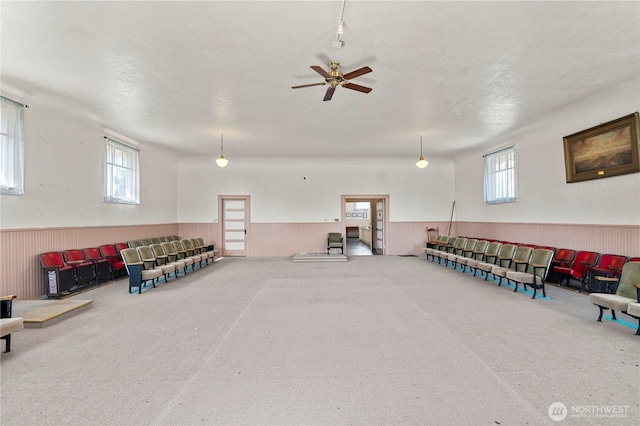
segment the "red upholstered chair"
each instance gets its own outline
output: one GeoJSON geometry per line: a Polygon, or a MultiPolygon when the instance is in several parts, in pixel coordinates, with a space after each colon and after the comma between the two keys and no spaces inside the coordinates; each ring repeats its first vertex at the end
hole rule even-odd
{"type": "Polygon", "coordinates": [[[559,277],[558,285],[565,279],[568,286],[570,283],[571,279],[575,279],[581,283],[581,291],[584,286],[584,281],[586,278],[585,271],[588,266],[596,265],[599,257],[599,253],[587,251],[578,251],[571,265],[567,266],[554,266],[553,270],[559,277]]]}
{"type": "Polygon", "coordinates": [[[611,284],[617,281],[613,279],[620,277],[623,266],[628,260],[626,256],[609,254],[605,254],[600,257],[599,262],[595,265],[587,266],[585,272],[585,284],[587,284],[590,290],[597,292],[611,292],[611,284]]]}
{"type": "Polygon", "coordinates": [[[121,251],[127,248],[129,248],[127,243],[115,243],[114,246],[120,258],[120,260],[123,260],[121,255],[121,251]]]}
{"type": "Polygon", "coordinates": [[[562,248],[557,250],[555,255],[552,261],[552,266],[560,266],[565,267],[569,266],[572,262],[576,254],[576,250],[562,248]]]}
{"type": "Polygon", "coordinates": [[[80,286],[89,284],[95,277],[94,264],[85,260],[82,250],[76,249],[63,251],[63,256],[67,265],[74,267],[76,271],[76,283],[80,286]]]}
{"type": "Polygon", "coordinates": [[[576,254],[576,250],[563,248],[555,250],[555,254],[551,264],[551,269],[548,275],[548,281],[559,282],[560,278],[553,268],[557,266],[562,267],[566,267],[570,266],[576,254]]]}
{"type": "MultiPolygon", "coordinates": [[[[124,263],[120,257],[118,252],[113,244],[99,246],[99,250],[102,257],[108,260],[110,265],[110,271],[112,280],[115,280],[116,273],[119,276],[127,271],[124,263]]],[[[121,243],[125,246],[127,244],[121,243]]]]}
{"type": "Polygon", "coordinates": [[[62,295],[63,292],[67,292],[76,285],[76,279],[75,268],[66,265],[61,252],[48,252],[40,255],[40,261],[43,272],[48,297],[56,297],[62,295]]]}
{"type": "Polygon", "coordinates": [[[93,247],[91,248],[86,248],[82,250],[85,259],[90,262],[93,263],[94,267],[95,279],[97,285],[99,281],[106,281],[111,274],[110,263],[108,259],[104,258],[98,248],[93,247]]]}
{"type": "Polygon", "coordinates": [[[555,247],[549,246],[539,246],[538,248],[540,249],[549,250],[553,252],[555,258],[555,254],[557,250],[555,247]]]}

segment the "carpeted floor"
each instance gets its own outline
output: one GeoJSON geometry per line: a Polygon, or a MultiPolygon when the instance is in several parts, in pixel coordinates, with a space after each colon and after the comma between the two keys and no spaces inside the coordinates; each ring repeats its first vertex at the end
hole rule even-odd
{"type": "Polygon", "coordinates": [[[370,256],[353,258],[348,262],[294,264],[290,258],[225,259],[217,264],[139,294],[128,294],[124,280],[78,296],[93,299],[92,308],[47,328],[22,330],[14,335],[11,353],[1,355],[1,419],[3,425],[210,424],[502,425],[555,424],[547,413],[552,403],[564,403],[567,424],[640,424],[640,340],[633,329],[608,321],[596,323],[597,310],[584,295],[554,287],[549,288],[550,300],[536,300],[505,287],[425,261],[423,257],[370,256]]]}

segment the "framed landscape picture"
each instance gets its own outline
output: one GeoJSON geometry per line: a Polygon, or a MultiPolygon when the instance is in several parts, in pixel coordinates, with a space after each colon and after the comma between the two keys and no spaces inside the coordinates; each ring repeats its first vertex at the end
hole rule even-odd
{"type": "Polygon", "coordinates": [[[639,121],[639,114],[636,112],[630,115],[563,137],[564,144],[566,179],[567,183],[577,182],[631,173],[640,172],[639,150],[640,140],[638,135],[639,121]]]}

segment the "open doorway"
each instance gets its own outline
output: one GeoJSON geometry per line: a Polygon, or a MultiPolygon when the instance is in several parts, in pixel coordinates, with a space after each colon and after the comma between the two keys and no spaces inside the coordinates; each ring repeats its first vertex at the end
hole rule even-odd
{"type": "Polygon", "coordinates": [[[373,254],[372,224],[372,201],[346,201],[344,207],[345,211],[346,243],[346,248],[345,253],[349,256],[365,256],[373,254]]]}
{"type": "Polygon", "coordinates": [[[345,224],[345,231],[346,241],[345,254],[352,256],[364,256],[385,253],[385,240],[387,196],[355,195],[343,196],[343,220],[345,224]]]}

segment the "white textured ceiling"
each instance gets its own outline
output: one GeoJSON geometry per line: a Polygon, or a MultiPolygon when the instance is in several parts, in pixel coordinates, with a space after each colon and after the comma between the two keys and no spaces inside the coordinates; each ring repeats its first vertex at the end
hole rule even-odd
{"type": "Polygon", "coordinates": [[[220,134],[224,132],[226,157],[346,157],[355,156],[418,157],[419,135],[423,135],[425,156],[443,156],[500,138],[582,98],[640,74],[640,2],[494,2],[346,1],[344,47],[336,50],[329,45],[336,36],[342,0],[329,1],[67,2],[1,2],[1,80],[4,90],[20,94],[22,98],[78,112],[107,128],[145,144],[157,144],[185,155],[218,155],[220,134]],[[323,81],[309,66],[326,66],[329,59],[339,60],[345,73],[367,65],[374,71],[353,81],[374,89],[366,94],[338,87],[331,102],[322,102],[326,85],[293,90],[289,87],[323,81]]]}

